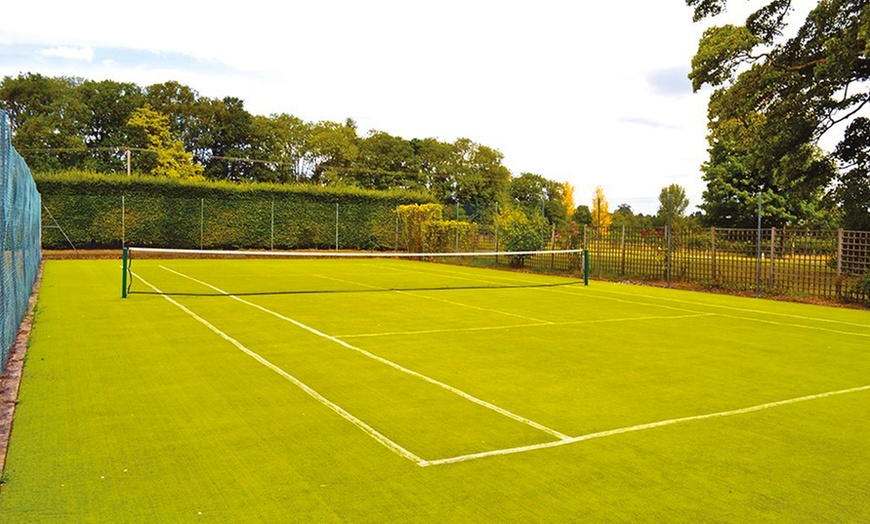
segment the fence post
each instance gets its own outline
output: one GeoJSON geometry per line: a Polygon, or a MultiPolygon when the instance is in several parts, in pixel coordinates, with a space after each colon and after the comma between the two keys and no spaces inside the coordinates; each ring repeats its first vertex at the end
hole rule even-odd
{"type": "MultiPolygon", "coordinates": [[[[499,251],[498,233],[499,229],[498,227],[499,219],[499,215],[498,204],[496,201],[495,206],[495,221],[494,225],[495,229],[494,240],[494,251],[497,252],[499,251]]],[[[498,256],[497,254],[495,259],[496,265],[498,262],[498,256]]]]}
{"type": "Polygon", "coordinates": [[[666,283],[668,288],[672,287],[671,286],[671,229],[670,225],[666,225],[665,230],[666,245],[665,254],[665,261],[666,283]]]}
{"type": "Polygon", "coordinates": [[[460,209],[460,204],[457,199],[456,206],[456,218],[457,226],[455,230],[455,252],[459,253],[459,242],[460,244],[458,221],[459,223],[460,209]]]}
{"type": "Polygon", "coordinates": [[[335,250],[338,251],[339,249],[339,203],[336,203],[335,224],[335,250]]]}
{"type": "Polygon", "coordinates": [[[716,254],[716,228],[711,226],[711,279],[713,283],[717,282],[716,254]]]}
{"type": "Polygon", "coordinates": [[[838,300],[842,300],[842,271],[843,263],[842,265],[844,250],[844,230],[840,227],[838,230],[837,264],[836,294],[838,300]]]}
{"type": "Polygon", "coordinates": [[[776,232],[776,228],[772,226],[771,231],[771,235],[770,242],[771,240],[770,253],[770,262],[768,284],[771,291],[774,287],[775,279],[775,252],[776,232]]]}
{"type": "Polygon", "coordinates": [[[200,228],[200,249],[202,250],[204,247],[204,198],[201,198],[201,205],[200,228]]]}
{"type": "Polygon", "coordinates": [[[838,277],[842,275],[842,264],[844,248],[844,231],[841,227],[838,231],[838,242],[837,265],[837,273],[838,277]]]}
{"type": "Polygon", "coordinates": [[[122,222],[121,226],[122,226],[121,238],[122,244],[122,248],[126,246],[125,237],[125,196],[122,195],[122,222]]]}
{"type": "Polygon", "coordinates": [[[626,254],[625,231],[625,224],[622,224],[621,233],[621,243],[620,241],[621,247],[621,276],[625,276],[626,272],[626,254]]]}

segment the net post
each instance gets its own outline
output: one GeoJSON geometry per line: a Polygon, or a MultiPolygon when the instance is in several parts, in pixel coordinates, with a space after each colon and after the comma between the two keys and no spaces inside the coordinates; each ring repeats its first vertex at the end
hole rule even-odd
{"type": "Polygon", "coordinates": [[[583,253],[583,263],[584,281],[584,285],[588,287],[589,281],[589,250],[584,248],[583,253]]]}
{"type": "Polygon", "coordinates": [[[128,262],[129,260],[128,249],[126,246],[122,248],[122,298],[127,298],[127,282],[128,262]]]}

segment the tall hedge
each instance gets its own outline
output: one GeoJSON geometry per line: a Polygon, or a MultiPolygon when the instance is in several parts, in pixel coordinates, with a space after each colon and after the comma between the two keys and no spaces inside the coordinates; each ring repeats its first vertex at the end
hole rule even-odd
{"type": "Polygon", "coordinates": [[[216,182],[198,182],[141,176],[123,176],[81,172],[66,172],[34,175],[43,203],[43,248],[70,248],[70,242],[78,248],[119,248],[122,244],[174,248],[236,249],[286,249],[335,248],[337,240],[339,249],[397,249],[396,207],[403,204],[432,202],[432,198],[425,194],[396,191],[381,192],[344,187],[325,187],[308,185],[240,184],[216,182]]]}

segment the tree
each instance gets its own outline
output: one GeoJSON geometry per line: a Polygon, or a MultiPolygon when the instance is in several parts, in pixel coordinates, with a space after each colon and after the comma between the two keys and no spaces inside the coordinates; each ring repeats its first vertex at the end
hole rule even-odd
{"type": "Polygon", "coordinates": [[[414,158],[415,152],[411,143],[400,137],[393,136],[385,132],[377,131],[371,131],[368,137],[360,141],[358,157],[353,175],[356,184],[362,187],[374,189],[389,189],[393,188],[412,189],[419,189],[423,186],[417,163],[414,158]]]}
{"type": "Polygon", "coordinates": [[[192,162],[192,155],[184,150],[184,144],[179,140],[173,139],[170,129],[169,118],[153,110],[148,105],[141,108],[134,110],[127,123],[131,130],[131,134],[134,138],[137,134],[146,141],[149,151],[153,153],[153,160],[150,164],[149,172],[153,175],[174,178],[184,178],[197,179],[202,178],[203,167],[192,162]]]}
{"type": "Polygon", "coordinates": [[[75,87],[79,81],[71,78],[51,78],[36,74],[26,74],[15,77],[5,77],[0,85],[0,107],[7,112],[13,134],[12,143],[25,159],[32,170],[51,171],[73,167],[84,161],[87,154],[79,119],[87,110],[76,96],[75,87]]]}
{"type": "MultiPolygon", "coordinates": [[[[865,0],[821,0],[791,37],[786,37],[791,0],[769,0],[740,26],[711,27],[703,33],[690,75],[695,91],[706,85],[716,88],[709,102],[710,159],[703,168],[708,187],[702,208],[714,224],[727,217],[737,218],[735,225],[743,225],[758,192],[762,191],[763,213],[770,225],[809,224],[818,218],[826,193],[828,200],[843,206],[847,213],[861,213],[867,206],[846,206],[847,196],[870,183],[869,170],[860,155],[839,156],[823,152],[818,146],[820,139],[839,124],[849,122],[869,102],[870,72],[868,37],[870,26],[870,11],[865,0]]],[[[729,0],[686,0],[687,5],[695,8],[695,21],[720,13],[729,0]]],[[[870,146],[862,137],[861,124],[848,126],[842,144],[854,139],[862,150],[870,146]]]]}
{"type": "Polygon", "coordinates": [[[359,155],[358,138],[355,125],[351,125],[352,121],[348,120],[345,124],[341,124],[329,121],[321,121],[313,126],[309,143],[314,164],[312,176],[312,181],[323,184],[338,182],[346,182],[346,175],[359,155]]]}
{"type": "Polygon", "coordinates": [[[264,160],[258,172],[258,180],[283,183],[304,181],[311,176],[313,168],[309,145],[312,132],[312,125],[295,116],[283,114],[269,116],[254,116],[252,127],[253,134],[257,137],[257,149],[255,156],[264,160]]]}
{"type": "Polygon", "coordinates": [[[676,184],[671,184],[661,190],[659,197],[659,207],[657,213],[657,222],[662,226],[667,225],[670,219],[671,224],[675,227],[679,225],[689,205],[689,201],[684,188],[676,184]]]}
{"type": "Polygon", "coordinates": [[[199,160],[205,167],[205,177],[212,179],[223,179],[236,182],[255,180],[252,163],[238,160],[250,157],[254,149],[252,142],[252,132],[253,116],[245,110],[243,100],[233,97],[226,97],[219,100],[208,100],[204,106],[202,149],[196,152],[199,160]]]}
{"type": "Polygon", "coordinates": [[[502,163],[503,155],[498,151],[465,138],[460,138],[453,143],[453,162],[451,168],[455,183],[453,201],[479,207],[490,206],[497,203],[503,206],[507,203],[511,176],[510,171],[502,163]]]}
{"type": "Polygon", "coordinates": [[[571,218],[575,211],[574,193],[575,189],[574,186],[567,181],[564,181],[562,188],[562,193],[564,208],[566,210],[567,218],[571,218]]]}
{"type": "Polygon", "coordinates": [[[592,203],[592,208],[591,212],[592,216],[592,227],[602,230],[605,230],[609,228],[612,222],[612,217],[608,210],[608,203],[603,190],[599,185],[595,191],[592,203]]]}
{"type": "Polygon", "coordinates": [[[593,225],[592,212],[588,206],[584,205],[579,205],[574,211],[572,215],[572,221],[581,226],[589,226],[593,225]]]}

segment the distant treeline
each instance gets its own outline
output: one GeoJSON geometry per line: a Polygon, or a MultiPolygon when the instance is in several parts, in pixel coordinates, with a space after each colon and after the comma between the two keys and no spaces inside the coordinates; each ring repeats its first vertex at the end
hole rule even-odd
{"type": "Polygon", "coordinates": [[[34,172],[46,173],[72,169],[104,173],[124,173],[127,169],[127,151],[131,151],[131,170],[146,173],[155,165],[154,141],[138,127],[131,125],[131,116],[143,108],[166,119],[172,139],[181,143],[207,180],[236,182],[303,183],[324,186],[340,185],[379,190],[397,189],[428,193],[435,201],[444,203],[521,205],[542,210],[551,223],[564,223],[575,208],[565,185],[528,172],[513,177],[499,151],[464,137],[450,143],[431,138],[406,139],[378,130],[361,135],[354,120],[309,122],[288,114],[253,115],[245,109],[243,100],[233,97],[215,99],[201,96],[196,90],[174,81],[143,87],[130,83],[24,74],[14,77],[5,77],[0,85],[0,106],[9,113],[14,135],[13,143],[34,172]]]}

